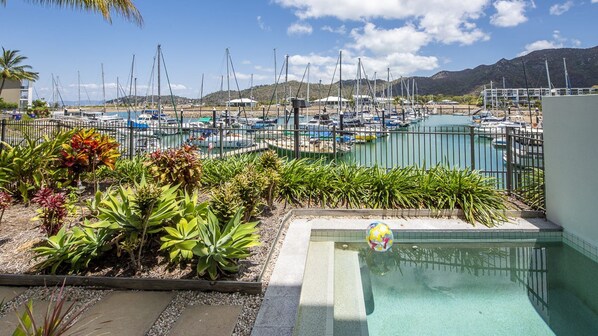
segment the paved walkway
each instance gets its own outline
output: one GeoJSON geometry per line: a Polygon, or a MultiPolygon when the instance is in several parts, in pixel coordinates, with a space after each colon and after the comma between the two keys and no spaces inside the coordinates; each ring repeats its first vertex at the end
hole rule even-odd
{"type": "MultiPolygon", "coordinates": [[[[145,335],[175,296],[175,292],[137,291],[114,291],[105,296],[102,300],[94,304],[82,315],[80,320],[72,331],[76,331],[81,327],[83,334],[98,335],[145,335]]],[[[220,305],[216,306],[194,305],[185,308],[178,319],[171,328],[169,335],[207,335],[212,336],[231,335],[241,311],[242,306],[220,305]]],[[[18,324],[17,314],[13,311],[5,314],[0,319],[0,336],[10,336],[18,324]]],[[[25,292],[27,288],[15,287],[0,287],[0,301],[9,302],[25,292]]],[[[48,301],[33,300],[34,318],[41,322],[48,306],[48,301]]],[[[19,316],[25,311],[25,305],[18,308],[19,316]]]]}

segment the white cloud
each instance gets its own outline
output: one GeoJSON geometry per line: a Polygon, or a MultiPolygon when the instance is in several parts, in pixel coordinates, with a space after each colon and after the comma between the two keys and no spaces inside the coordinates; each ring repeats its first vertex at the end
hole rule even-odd
{"type": "Polygon", "coordinates": [[[525,16],[526,4],[523,0],[501,0],[494,2],[493,5],[497,12],[497,13],[491,16],[490,22],[494,25],[500,27],[513,27],[527,21],[527,17],[525,16]]]}
{"type": "Polygon", "coordinates": [[[533,51],[546,49],[550,49],[570,47],[577,47],[581,46],[581,41],[574,39],[565,38],[560,35],[560,31],[555,30],[552,36],[552,40],[540,40],[530,43],[525,46],[525,50],[518,54],[518,56],[523,56],[533,51]]]}
{"type": "Polygon", "coordinates": [[[269,31],[271,30],[269,26],[268,26],[264,23],[262,18],[261,16],[257,16],[257,23],[259,28],[264,31],[269,31]]]}
{"type": "Polygon", "coordinates": [[[566,1],[565,3],[561,4],[555,4],[550,7],[549,11],[551,15],[555,15],[557,16],[561,15],[569,10],[574,5],[572,1],[566,1]]]}
{"type": "Polygon", "coordinates": [[[488,35],[478,28],[473,21],[479,19],[484,13],[484,9],[490,0],[429,0],[425,1],[417,0],[378,0],[374,1],[350,0],[273,0],[283,7],[295,9],[295,14],[301,19],[328,17],[334,17],[341,20],[349,20],[360,21],[380,18],[390,20],[413,20],[413,25],[441,43],[453,43],[470,44],[477,41],[489,39],[488,35]]]}
{"type": "Polygon", "coordinates": [[[592,0],[591,3],[598,3],[598,0],[592,0]]]}
{"type": "Polygon", "coordinates": [[[419,31],[412,25],[408,25],[398,28],[386,30],[382,29],[377,29],[373,23],[366,23],[363,29],[355,29],[351,32],[351,36],[354,40],[352,47],[359,50],[369,50],[376,54],[387,54],[400,52],[413,53],[418,51],[429,42],[430,38],[426,33],[419,31]]]}
{"type": "Polygon", "coordinates": [[[326,25],[321,28],[322,31],[324,31],[338,34],[343,35],[346,33],[346,29],[345,25],[342,25],[336,28],[332,28],[331,26],[326,25]]]}
{"type": "Polygon", "coordinates": [[[296,22],[296,23],[291,24],[287,29],[287,34],[290,35],[310,35],[313,31],[313,30],[312,26],[307,23],[296,22]]]}

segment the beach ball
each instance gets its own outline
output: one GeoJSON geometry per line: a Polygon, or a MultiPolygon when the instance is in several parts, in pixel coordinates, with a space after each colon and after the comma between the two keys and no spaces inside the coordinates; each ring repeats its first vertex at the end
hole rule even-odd
{"type": "Polygon", "coordinates": [[[366,238],[371,249],[378,252],[384,252],[390,249],[392,246],[394,238],[392,231],[387,224],[380,222],[374,222],[369,225],[367,229],[366,238]]]}

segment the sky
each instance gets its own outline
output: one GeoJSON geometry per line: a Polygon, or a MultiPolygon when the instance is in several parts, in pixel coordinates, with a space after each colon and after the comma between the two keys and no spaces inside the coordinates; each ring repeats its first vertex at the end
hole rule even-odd
{"type": "Polygon", "coordinates": [[[115,15],[111,24],[98,14],[33,4],[25,0],[8,0],[5,7],[0,6],[0,45],[6,49],[19,50],[40,77],[34,85],[34,99],[43,98],[52,102],[52,75],[64,100],[77,101],[80,93],[82,102],[102,100],[102,64],[107,99],[117,97],[117,81],[123,92],[128,93],[131,87],[131,70],[134,56],[133,76],[140,96],[157,93],[155,58],[160,43],[164,62],[161,74],[162,94],[169,94],[169,87],[175,95],[196,98],[227,87],[226,47],[230,50],[230,90],[248,88],[252,85],[272,84],[283,69],[284,56],[289,54],[289,79],[302,80],[309,62],[310,83],[330,83],[339,79],[337,63],[342,50],[342,79],[356,79],[358,58],[363,66],[362,77],[387,79],[389,69],[391,80],[406,76],[430,76],[442,70],[456,71],[496,62],[502,58],[511,59],[535,50],[550,48],[589,48],[598,45],[598,0],[303,0],[231,0],[203,1],[187,0],[149,1],[133,0],[145,20],[142,28],[115,15]]]}

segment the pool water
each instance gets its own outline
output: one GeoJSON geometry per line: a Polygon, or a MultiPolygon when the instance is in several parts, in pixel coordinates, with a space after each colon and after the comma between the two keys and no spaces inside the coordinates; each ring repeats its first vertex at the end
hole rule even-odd
{"type": "Polygon", "coordinates": [[[361,249],[359,254],[362,281],[367,318],[367,326],[370,335],[589,335],[598,335],[598,264],[564,244],[525,245],[517,244],[470,244],[446,244],[396,244],[391,251],[384,253],[374,252],[366,247],[361,249]]]}

